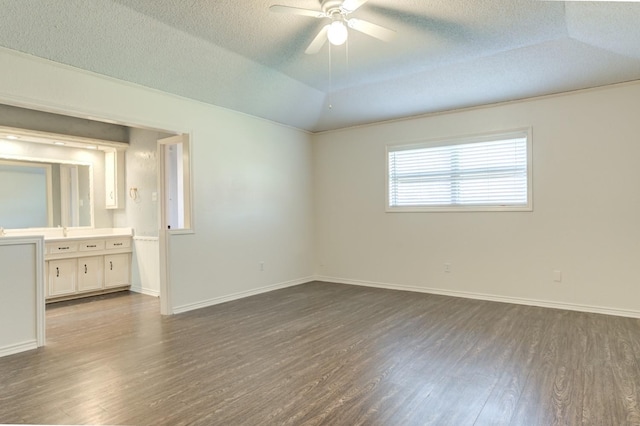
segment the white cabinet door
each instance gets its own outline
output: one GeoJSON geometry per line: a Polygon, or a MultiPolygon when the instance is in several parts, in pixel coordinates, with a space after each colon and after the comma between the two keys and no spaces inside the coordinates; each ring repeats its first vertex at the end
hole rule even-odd
{"type": "Polygon", "coordinates": [[[48,296],[58,296],[70,294],[74,294],[76,292],[77,272],[77,262],[75,258],[71,259],[52,260],[48,262],[48,296]]]}
{"type": "Polygon", "coordinates": [[[104,264],[105,288],[130,285],[130,253],[123,253],[125,254],[104,255],[104,264]]]}
{"type": "Polygon", "coordinates": [[[107,209],[115,209],[124,207],[124,151],[105,151],[105,205],[107,209]]]}
{"type": "Polygon", "coordinates": [[[77,259],[78,271],[78,283],[77,288],[78,292],[97,290],[103,289],[103,256],[93,256],[91,257],[82,257],[77,259]]]}
{"type": "Polygon", "coordinates": [[[105,182],[106,208],[113,208],[117,207],[116,196],[116,152],[105,152],[105,182]]]}

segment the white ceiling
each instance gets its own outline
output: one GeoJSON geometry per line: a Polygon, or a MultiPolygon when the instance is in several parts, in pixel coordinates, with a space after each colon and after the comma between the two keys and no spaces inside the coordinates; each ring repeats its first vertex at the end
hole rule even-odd
{"type": "Polygon", "coordinates": [[[309,9],[320,9],[317,0],[0,0],[0,46],[153,88],[243,112],[314,132],[366,123],[640,79],[640,2],[572,2],[525,0],[371,0],[351,15],[398,31],[396,39],[388,44],[351,30],[348,47],[331,47],[331,69],[328,43],[317,55],[309,56],[303,52],[325,22],[313,18],[268,12],[273,3],[309,9]]]}

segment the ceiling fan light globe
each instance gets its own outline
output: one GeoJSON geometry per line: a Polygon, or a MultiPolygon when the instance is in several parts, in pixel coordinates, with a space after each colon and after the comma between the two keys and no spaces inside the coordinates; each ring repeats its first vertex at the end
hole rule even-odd
{"type": "Polygon", "coordinates": [[[342,21],[335,21],[330,24],[327,34],[327,37],[330,43],[337,46],[341,45],[345,43],[348,37],[348,31],[345,25],[342,21]]]}

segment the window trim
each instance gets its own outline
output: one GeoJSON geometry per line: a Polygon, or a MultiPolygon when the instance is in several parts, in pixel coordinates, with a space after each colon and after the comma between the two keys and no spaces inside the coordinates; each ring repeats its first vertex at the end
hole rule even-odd
{"type": "Polygon", "coordinates": [[[453,137],[422,140],[408,142],[387,144],[385,148],[385,212],[390,213],[435,212],[533,212],[533,158],[532,127],[514,129],[453,137]],[[436,206],[406,206],[396,207],[390,206],[389,153],[399,151],[455,145],[486,142],[526,136],[527,160],[527,205],[500,206],[490,205],[458,205],[436,206]]]}

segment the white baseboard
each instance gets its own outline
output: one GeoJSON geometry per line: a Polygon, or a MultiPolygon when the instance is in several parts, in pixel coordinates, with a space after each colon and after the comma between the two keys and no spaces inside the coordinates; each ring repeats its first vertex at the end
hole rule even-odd
{"type": "Polygon", "coordinates": [[[4,347],[0,347],[0,357],[11,355],[22,352],[32,350],[38,348],[37,340],[28,341],[16,344],[9,345],[4,347]]]}
{"type": "Polygon", "coordinates": [[[130,286],[130,291],[155,297],[159,297],[160,296],[160,292],[156,290],[150,289],[145,288],[137,286],[130,286]]]}
{"type": "Polygon", "coordinates": [[[249,290],[215,298],[195,303],[174,307],[172,313],[177,314],[186,312],[227,302],[277,290],[289,287],[291,287],[314,281],[314,277],[306,277],[304,278],[298,279],[249,290]]]}
{"type": "Polygon", "coordinates": [[[567,310],[634,318],[640,318],[640,311],[621,309],[616,308],[558,302],[496,295],[432,288],[383,283],[324,276],[316,276],[314,280],[334,283],[379,288],[392,290],[407,291],[440,295],[498,302],[524,305],[567,310]]]}

